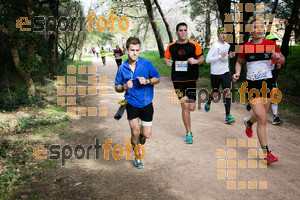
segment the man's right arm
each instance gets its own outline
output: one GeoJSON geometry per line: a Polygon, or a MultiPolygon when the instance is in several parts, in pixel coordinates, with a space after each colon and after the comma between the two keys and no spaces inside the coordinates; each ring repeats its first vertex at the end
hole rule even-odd
{"type": "Polygon", "coordinates": [[[239,57],[238,58],[238,59],[235,66],[235,74],[233,74],[232,78],[234,83],[235,82],[239,79],[241,71],[242,65],[244,61],[245,60],[239,57]]]}
{"type": "Polygon", "coordinates": [[[170,67],[172,66],[173,60],[171,59],[169,59],[165,57],[164,60],[165,64],[170,67]]]}
{"type": "Polygon", "coordinates": [[[132,79],[131,79],[126,82],[128,83],[121,85],[123,84],[120,84],[116,86],[115,87],[115,91],[121,93],[130,89],[134,86],[133,85],[132,79]]]}
{"type": "Polygon", "coordinates": [[[214,45],[211,45],[211,47],[207,55],[206,59],[206,63],[213,63],[218,61],[218,60],[222,58],[222,57],[221,55],[213,56],[214,54],[215,49],[214,45]]]}
{"type": "Polygon", "coordinates": [[[121,93],[125,91],[123,85],[120,84],[120,85],[115,86],[115,91],[121,93]]]}

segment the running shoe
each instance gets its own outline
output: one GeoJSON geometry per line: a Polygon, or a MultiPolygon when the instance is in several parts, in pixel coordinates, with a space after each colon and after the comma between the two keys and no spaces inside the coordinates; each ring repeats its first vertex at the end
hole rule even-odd
{"type": "Polygon", "coordinates": [[[248,102],[246,106],[247,111],[250,111],[251,109],[250,103],[248,102]]]}
{"type": "Polygon", "coordinates": [[[283,124],[283,121],[279,119],[281,118],[277,117],[275,118],[274,119],[272,123],[274,125],[278,125],[283,124]]]}
{"type": "Polygon", "coordinates": [[[207,102],[206,101],[205,107],[204,107],[206,112],[209,112],[210,110],[210,108],[211,104],[210,104],[207,102]]]}
{"type": "Polygon", "coordinates": [[[185,143],[186,142],[188,144],[193,144],[193,138],[192,140],[193,137],[192,132],[188,132],[186,135],[185,143]]]}
{"type": "Polygon", "coordinates": [[[246,118],[244,118],[244,124],[246,127],[246,128],[245,132],[247,136],[251,138],[252,136],[253,138],[253,133],[252,126],[249,127],[247,124],[248,119],[246,118]]]}
{"type": "Polygon", "coordinates": [[[235,123],[235,119],[233,118],[231,114],[229,114],[225,119],[225,124],[228,124],[235,123]]]}
{"type": "Polygon", "coordinates": [[[264,158],[267,162],[269,164],[275,162],[279,161],[277,160],[279,159],[272,154],[270,153],[272,152],[267,152],[267,156],[264,158]]]}
{"type": "Polygon", "coordinates": [[[136,158],[135,159],[134,164],[135,168],[140,169],[142,169],[144,167],[142,163],[142,160],[140,160],[136,158]]]}

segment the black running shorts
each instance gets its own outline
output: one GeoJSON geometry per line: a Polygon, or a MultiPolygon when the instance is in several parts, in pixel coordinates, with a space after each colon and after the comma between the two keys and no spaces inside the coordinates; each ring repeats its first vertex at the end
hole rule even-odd
{"type": "Polygon", "coordinates": [[[180,90],[180,93],[177,92],[177,95],[179,99],[180,99],[185,96],[189,97],[187,98],[189,99],[196,100],[196,95],[197,97],[196,90],[196,83],[195,81],[191,81],[189,82],[173,82],[173,85],[175,90],[178,89],[180,90]]]}
{"type": "Polygon", "coordinates": [[[211,84],[213,91],[217,92],[219,89],[221,83],[223,90],[226,88],[231,88],[231,77],[229,72],[227,72],[221,75],[215,75],[211,74],[211,84]]]}
{"type": "Polygon", "coordinates": [[[132,104],[127,104],[126,106],[127,116],[128,120],[133,120],[131,119],[139,118],[143,121],[147,122],[151,122],[153,119],[154,110],[153,108],[152,101],[150,104],[142,108],[138,108],[131,105],[132,104]]]}
{"type": "MultiPolygon", "coordinates": [[[[273,79],[265,79],[261,80],[251,81],[253,80],[247,80],[248,86],[247,85],[248,93],[249,95],[250,90],[254,88],[258,90],[259,90],[260,96],[261,97],[263,97],[261,91],[260,91],[262,87],[262,83],[265,81],[267,84],[266,88],[267,87],[270,91],[267,94],[267,98],[270,98],[270,95],[272,90],[274,86],[274,82],[273,79]]],[[[254,92],[252,96],[254,98],[256,98],[256,94],[254,92]]]]}

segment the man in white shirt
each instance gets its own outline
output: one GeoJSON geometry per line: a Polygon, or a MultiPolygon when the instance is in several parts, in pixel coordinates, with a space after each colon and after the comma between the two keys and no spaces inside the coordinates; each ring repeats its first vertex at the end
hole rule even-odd
{"type": "Polygon", "coordinates": [[[222,85],[223,91],[225,98],[225,105],[224,103],[226,113],[225,124],[235,123],[235,120],[230,113],[231,101],[231,95],[230,91],[231,85],[231,78],[229,70],[228,61],[228,57],[232,59],[235,55],[235,52],[230,51],[228,55],[228,53],[230,46],[229,44],[225,42],[226,34],[224,28],[220,27],[217,32],[218,39],[211,47],[206,58],[206,62],[211,64],[211,81],[212,91],[205,106],[205,110],[207,113],[210,109],[212,100],[217,97],[220,85],[222,85]]]}
{"type": "Polygon", "coordinates": [[[100,49],[98,45],[97,45],[95,49],[95,50],[97,57],[98,59],[100,55],[100,49]]]}

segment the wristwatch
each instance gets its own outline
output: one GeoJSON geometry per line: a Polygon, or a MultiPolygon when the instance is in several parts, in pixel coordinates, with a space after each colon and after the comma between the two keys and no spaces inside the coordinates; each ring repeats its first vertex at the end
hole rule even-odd
{"type": "Polygon", "coordinates": [[[146,79],[146,82],[147,85],[151,85],[151,79],[150,78],[148,79],[146,79]],[[149,81],[148,83],[147,80],[149,80],[149,81]]]}

